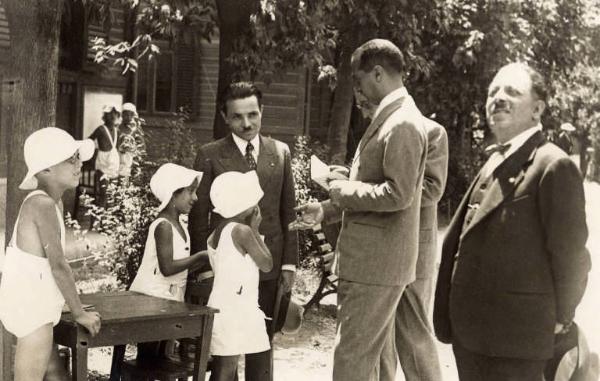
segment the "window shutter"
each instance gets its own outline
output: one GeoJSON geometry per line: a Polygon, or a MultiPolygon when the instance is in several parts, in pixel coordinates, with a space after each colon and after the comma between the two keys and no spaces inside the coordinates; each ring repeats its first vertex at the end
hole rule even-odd
{"type": "Polygon", "coordinates": [[[175,49],[176,59],[176,110],[178,110],[182,107],[193,114],[194,112],[193,105],[194,65],[194,47],[188,44],[178,43],[175,49]]]}

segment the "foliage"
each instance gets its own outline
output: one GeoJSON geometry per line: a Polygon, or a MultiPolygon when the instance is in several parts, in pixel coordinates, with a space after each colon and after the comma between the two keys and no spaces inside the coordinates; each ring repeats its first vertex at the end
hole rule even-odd
{"type": "Polygon", "coordinates": [[[577,128],[575,136],[579,142],[582,151],[579,155],[585,155],[586,148],[591,145],[593,152],[591,157],[583,157],[584,163],[589,159],[588,172],[590,179],[600,182],[600,67],[595,67],[585,63],[581,63],[574,66],[569,72],[569,77],[560,78],[555,85],[555,95],[550,103],[550,110],[553,120],[556,124],[550,127],[558,128],[558,123],[570,123],[577,128]]]}
{"type": "MultiPolygon", "coordinates": [[[[311,141],[309,136],[295,136],[294,148],[292,156],[292,171],[295,184],[296,204],[301,205],[313,201],[328,199],[327,193],[310,179],[310,158],[313,154],[323,159],[327,156],[327,147],[315,140],[311,141]]],[[[316,251],[318,243],[314,234],[311,230],[299,231],[299,255],[302,267],[309,267],[314,266],[314,261],[311,255],[316,251]]]]}
{"type": "Polygon", "coordinates": [[[92,50],[95,55],[95,63],[110,63],[123,68],[123,74],[137,69],[137,61],[146,55],[150,59],[161,51],[155,42],[158,38],[172,42],[184,41],[188,45],[194,45],[199,41],[204,39],[209,41],[215,30],[216,24],[216,11],[213,0],[173,0],[169,1],[151,0],[87,0],[86,5],[92,19],[100,23],[108,31],[115,20],[114,12],[116,8],[122,7],[135,11],[137,15],[135,29],[135,35],[132,41],[120,41],[113,43],[97,37],[92,42],[92,50]]]}
{"type": "Polygon", "coordinates": [[[188,115],[180,114],[175,120],[168,123],[168,139],[165,143],[168,149],[163,150],[163,155],[155,160],[148,160],[142,144],[138,144],[134,154],[134,163],[131,176],[127,179],[120,178],[110,182],[107,191],[108,206],[104,208],[98,206],[93,203],[93,198],[88,195],[82,195],[82,203],[87,210],[86,213],[94,219],[94,230],[108,237],[109,244],[99,250],[95,253],[106,263],[112,273],[116,275],[120,287],[128,287],[133,280],[142,259],[149,225],[156,218],[159,202],[151,192],[149,185],[150,178],[161,163],[170,162],[187,166],[192,161],[191,156],[195,151],[194,138],[185,122],[188,115]]]}

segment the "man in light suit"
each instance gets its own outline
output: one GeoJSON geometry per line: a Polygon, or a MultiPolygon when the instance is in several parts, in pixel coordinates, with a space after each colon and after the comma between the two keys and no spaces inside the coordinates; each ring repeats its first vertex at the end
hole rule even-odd
{"type": "Polygon", "coordinates": [[[441,341],[452,344],[461,381],[541,380],[546,361],[552,357],[555,335],[568,331],[585,288],[591,260],[585,246],[587,234],[583,185],[579,170],[563,151],[546,141],[541,131],[540,119],[545,107],[546,89],[541,74],[524,64],[514,63],[502,67],[489,86],[486,108],[488,123],[499,144],[494,146],[494,151],[477,176],[464,197],[449,226],[442,248],[442,255],[434,306],[434,324],[436,335],[441,341]]]}
{"type": "Polygon", "coordinates": [[[321,203],[306,204],[296,209],[301,213],[295,225],[301,229],[323,221],[327,223],[342,220],[342,226],[336,247],[336,270],[339,278],[336,346],[334,356],[333,381],[366,381],[378,379],[377,370],[383,348],[392,339],[396,309],[405,286],[414,281],[417,258],[421,193],[427,148],[427,139],[424,119],[403,84],[404,63],[402,52],[388,40],[377,39],[366,42],[353,53],[352,64],[356,92],[364,95],[372,104],[379,104],[372,122],[361,139],[352,163],[348,180],[337,180],[330,182],[330,199],[321,203]]]}
{"type": "MultiPolygon", "coordinates": [[[[211,185],[214,178],[227,171],[245,172],[256,169],[264,196],[259,203],[263,219],[258,231],[265,236],[265,242],[273,257],[273,270],[268,273],[260,273],[259,294],[259,305],[268,318],[273,318],[278,287],[283,287],[284,293],[289,293],[293,285],[298,258],[297,233],[288,230],[288,224],[295,219],[295,193],[289,148],[285,143],[260,135],[262,111],[262,94],[255,85],[247,82],[240,82],[229,85],[220,101],[223,117],[233,133],[224,138],[202,146],[197,153],[195,169],[203,172],[203,177],[198,189],[198,201],[190,212],[189,225],[192,252],[205,249],[207,237],[217,225],[221,216],[212,212],[209,195],[211,185]]],[[[246,363],[245,376],[247,381],[272,380],[272,350],[260,353],[246,355],[246,363]]],[[[271,320],[267,320],[267,330],[271,338],[274,332],[271,326],[271,320]]],[[[280,310],[286,311],[285,302],[280,305],[280,310]]]]}
{"type": "MultiPolygon", "coordinates": [[[[423,184],[420,217],[419,245],[416,272],[416,280],[407,286],[400,300],[396,314],[395,331],[395,351],[393,345],[386,346],[383,353],[380,374],[380,379],[394,379],[396,372],[397,358],[407,381],[438,381],[442,379],[437,349],[430,322],[431,303],[436,272],[435,265],[437,250],[437,205],[444,192],[447,178],[448,158],[448,141],[447,134],[443,126],[431,119],[427,119],[425,124],[427,133],[428,146],[423,184]]],[[[372,119],[377,106],[370,103],[358,93],[356,103],[364,118],[372,119]]]]}

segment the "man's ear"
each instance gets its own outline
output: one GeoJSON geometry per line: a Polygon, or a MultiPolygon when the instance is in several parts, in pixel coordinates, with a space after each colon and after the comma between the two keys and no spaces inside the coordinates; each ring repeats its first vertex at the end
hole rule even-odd
{"type": "Polygon", "coordinates": [[[381,82],[383,80],[384,76],[384,70],[382,66],[380,65],[375,65],[373,68],[373,74],[377,82],[381,82]]]}
{"type": "Polygon", "coordinates": [[[546,107],[546,106],[545,102],[541,100],[537,100],[535,105],[534,112],[534,116],[538,119],[536,120],[541,120],[541,116],[543,113],[546,107]]]}

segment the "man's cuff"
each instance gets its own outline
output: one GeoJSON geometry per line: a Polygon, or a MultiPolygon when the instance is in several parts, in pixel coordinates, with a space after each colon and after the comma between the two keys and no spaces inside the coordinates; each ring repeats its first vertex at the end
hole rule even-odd
{"type": "Polygon", "coordinates": [[[282,271],[287,271],[296,272],[297,268],[296,269],[296,265],[290,264],[283,264],[281,268],[282,271]]]}

